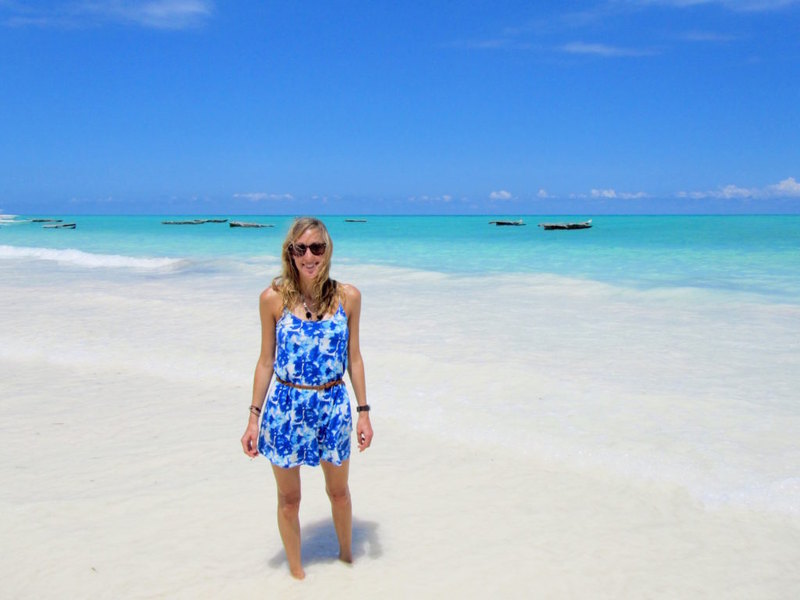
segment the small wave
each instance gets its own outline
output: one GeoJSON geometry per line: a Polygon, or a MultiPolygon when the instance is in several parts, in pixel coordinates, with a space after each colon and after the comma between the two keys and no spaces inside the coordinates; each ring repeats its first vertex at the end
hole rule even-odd
{"type": "Polygon", "coordinates": [[[188,260],[162,257],[156,258],[147,258],[118,255],[89,253],[75,249],[53,249],[33,247],[20,247],[0,245],[0,259],[33,259],[55,261],[63,264],[67,264],[90,268],[128,268],[146,270],[177,270],[189,264],[188,260]]]}

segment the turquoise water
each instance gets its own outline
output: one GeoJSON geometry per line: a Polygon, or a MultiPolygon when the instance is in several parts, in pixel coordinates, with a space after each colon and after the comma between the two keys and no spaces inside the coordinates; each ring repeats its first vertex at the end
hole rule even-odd
{"type": "MultiPolygon", "coordinates": [[[[574,217],[526,217],[525,227],[497,227],[488,223],[493,217],[366,217],[367,223],[347,223],[342,216],[324,218],[334,239],[336,261],[380,264],[454,274],[477,275],[492,273],[544,273],[592,279],[613,284],[641,288],[666,287],[698,287],[755,293],[783,302],[800,303],[800,216],[595,216],[591,230],[545,231],[535,225],[539,222],[581,220],[574,217]]],[[[274,228],[242,229],[211,223],[193,226],[162,225],[161,220],[199,218],[195,215],[182,217],[102,216],[59,217],[78,224],[76,230],[53,230],[17,217],[0,219],[0,258],[19,258],[19,248],[62,251],[76,250],[93,255],[184,259],[196,266],[276,255],[292,217],[230,217],[234,219],[273,224],[274,228]]],[[[102,258],[94,257],[92,266],[102,265],[102,258]]],[[[78,264],[88,258],[79,256],[71,259],[78,264]]],[[[119,266],[118,261],[108,260],[108,267],[119,266]]]]}

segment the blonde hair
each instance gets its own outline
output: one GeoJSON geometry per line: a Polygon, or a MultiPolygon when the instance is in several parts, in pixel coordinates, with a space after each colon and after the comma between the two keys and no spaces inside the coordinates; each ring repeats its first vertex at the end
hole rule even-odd
{"type": "Polygon", "coordinates": [[[272,288],[281,294],[284,308],[291,310],[302,302],[299,273],[289,247],[308,230],[315,229],[320,233],[326,246],[322,259],[321,267],[312,284],[313,304],[319,314],[328,314],[334,310],[340,299],[341,290],[336,281],[332,280],[329,276],[333,245],[332,240],[323,222],[313,217],[298,217],[291,225],[282,246],[282,274],[272,280],[272,288]]]}

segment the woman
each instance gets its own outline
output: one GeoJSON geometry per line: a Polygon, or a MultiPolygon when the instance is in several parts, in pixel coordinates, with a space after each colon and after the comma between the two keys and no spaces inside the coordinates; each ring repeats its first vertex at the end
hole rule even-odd
{"type": "Polygon", "coordinates": [[[249,421],[241,442],[245,453],[252,458],[262,453],[271,461],[278,492],[278,526],[292,576],[301,579],[305,576],[301,560],[299,505],[301,496],[300,465],[322,466],[339,546],[339,560],[352,563],[351,537],[352,515],[348,476],[352,423],[348,393],[342,379],[346,368],[356,397],[358,416],[356,430],[359,452],[369,448],[373,435],[366,398],[365,372],[359,346],[360,292],[354,287],[328,278],[333,245],[324,223],[314,218],[298,218],[290,229],[282,247],[282,274],[260,295],[261,349],[255,372],[249,421]],[[274,373],[275,381],[264,408],[264,400],[274,373]]]}

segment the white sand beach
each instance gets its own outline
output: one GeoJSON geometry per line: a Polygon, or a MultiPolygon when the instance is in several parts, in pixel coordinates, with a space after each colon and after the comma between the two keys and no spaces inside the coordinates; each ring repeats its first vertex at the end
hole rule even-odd
{"type": "Polygon", "coordinates": [[[695,290],[632,291],[590,282],[539,276],[459,277],[366,266],[341,267],[333,275],[357,285],[363,292],[362,342],[375,435],[372,449],[352,457],[355,563],[350,567],[335,561],[336,543],[319,470],[304,468],[301,518],[307,579],[298,583],[289,576],[275,522],[275,488],[267,461],[247,459],[240,448],[259,340],[257,296],[276,269],[274,262],[232,273],[127,276],[31,261],[27,268],[0,263],[3,324],[0,334],[0,511],[0,596],[7,598],[339,598],[359,596],[398,598],[800,598],[800,411],[790,405],[800,385],[799,308],[695,290]]]}

